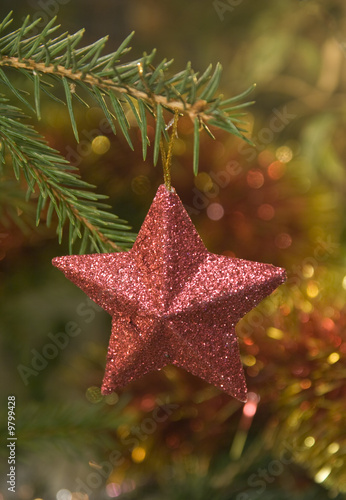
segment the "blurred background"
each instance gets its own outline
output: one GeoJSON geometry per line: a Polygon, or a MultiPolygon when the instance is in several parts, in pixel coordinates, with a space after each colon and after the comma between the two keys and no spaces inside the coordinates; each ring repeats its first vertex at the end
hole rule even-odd
{"type": "MultiPolygon", "coordinates": [[[[172,365],[130,384],[118,393],[103,398],[100,393],[110,329],[110,318],[50,264],[53,256],[68,254],[67,237],[59,247],[54,228],[34,227],[35,206],[25,204],[20,187],[2,177],[0,192],[0,292],[0,371],[2,436],[6,436],[6,396],[16,395],[17,451],[17,493],[8,493],[5,476],[8,471],[6,443],[2,440],[0,499],[84,500],[88,499],[275,500],[346,499],[346,268],[345,168],[346,142],[346,5],[344,0],[224,0],[156,1],[16,0],[0,3],[1,18],[13,8],[17,28],[26,14],[43,18],[42,26],[56,14],[65,32],[86,28],[85,45],[109,33],[109,51],[115,49],[128,33],[135,29],[130,58],[156,47],[159,58],[175,58],[172,70],[177,73],[191,60],[193,68],[201,71],[219,61],[224,69],[220,88],[227,98],[241,92],[255,82],[254,103],[247,114],[248,130],[256,146],[250,146],[221,131],[215,131],[216,141],[205,135],[201,141],[200,172],[196,178],[192,173],[192,123],[181,118],[172,169],[172,181],[209,251],[286,267],[289,281],[239,323],[237,329],[250,397],[245,405],[172,365]],[[8,205],[8,189],[19,193],[15,209],[8,205]],[[66,328],[72,328],[76,336],[61,341],[66,328]],[[60,339],[61,348],[48,350],[53,338],[60,339]]],[[[51,144],[80,168],[82,177],[109,196],[115,213],[127,220],[137,232],[162,179],[161,169],[152,165],[152,150],[143,163],[139,133],[134,123],[130,133],[136,149],[133,153],[120,133],[116,137],[101,128],[102,111],[93,104],[89,110],[75,106],[83,149],[76,144],[66,108],[47,101],[43,106],[41,122],[35,124],[51,144]]],[[[154,131],[149,121],[148,135],[154,131]]]]}

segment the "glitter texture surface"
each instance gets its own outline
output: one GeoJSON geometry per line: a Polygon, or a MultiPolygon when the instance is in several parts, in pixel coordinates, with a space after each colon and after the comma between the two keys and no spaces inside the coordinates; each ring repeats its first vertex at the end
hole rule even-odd
{"type": "Polygon", "coordinates": [[[270,265],[217,255],[208,252],[176,193],[161,185],[146,217],[133,247],[129,252],[66,256],[53,259],[53,264],[65,273],[66,277],[82,289],[88,296],[112,315],[112,332],[108,349],[107,362],[102,388],[104,394],[110,393],[151,371],[160,369],[169,364],[174,364],[213,384],[241,401],[246,401],[246,385],[234,325],[248,312],[285,281],[285,270],[270,265]]]}

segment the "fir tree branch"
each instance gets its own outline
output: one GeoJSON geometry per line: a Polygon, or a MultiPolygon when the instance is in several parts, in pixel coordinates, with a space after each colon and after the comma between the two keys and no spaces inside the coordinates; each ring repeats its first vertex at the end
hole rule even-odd
{"type": "MultiPolygon", "coordinates": [[[[210,65],[201,76],[193,71],[189,62],[185,69],[172,77],[167,76],[167,72],[173,61],[162,60],[155,68],[152,64],[155,55],[155,51],[136,60],[120,64],[120,60],[130,49],[128,45],[134,33],[129,35],[115,52],[101,56],[107,41],[107,36],[86,47],[77,48],[83,36],[83,29],[72,35],[65,33],[55,38],[50,38],[58,28],[52,19],[39,35],[30,36],[30,32],[37,22],[30,23],[29,16],[20,28],[11,33],[0,38],[0,67],[17,69],[29,78],[34,77],[35,95],[35,111],[40,117],[40,89],[53,97],[47,86],[57,82],[63,82],[66,102],[68,106],[75,135],[78,141],[78,133],[73,113],[72,100],[79,97],[77,92],[82,90],[93,97],[103,110],[115,133],[113,119],[116,118],[127,140],[128,136],[122,97],[133,99],[139,106],[140,102],[153,117],[160,117],[163,109],[173,114],[175,109],[189,116],[195,125],[198,119],[199,127],[194,126],[194,139],[197,146],[199,131],[210,125],[221,128],[248,141],[239,125],[238,110],[251,103],[240,103],[252,90],[253,86],[241,95],[225,100],[222,95],[216,96],[222,72],[221,64],[217,64],[213,73],[210,65]]],[[[33,106],[10,82],[4,71],[0,71],[0,79],[32,110],[33,106]]],[[[143,141],[148,142],[146,131],[146,122],[143,118],[143,113],[135,113],[137,123],[142,133],[143,141]]],[[[154,144],[159,144],[161,135],[165,135],[165,123],[162,119],[156,130],[157,138],[154,144]]],[[[0,26],[0,34],[7,29],[12,20],[10,13],[0,26]]],[[[198,152],[195,146],[195,172],[198,152]]],[[[157,160],[157,147],[154,151],[154,164],[157,160]]],[[[147,154],[144,146],[143,155],[147,154]]]]}
{"type": "Polygon", "coordinates": [[[21,123],[23,116],[18,108],[9,105],[7,101],[0,96],[0,131],[1,151],[0,162],[5,163],[6,156],[10,157],[17,181],[23,174],[28,185],[27,200],[38,189],[36,223],[39,224],[43,210],[47,207],[46,214],[46,226],[50,225],[53,212],[57,213],[58,219],[57,232],[61,243],[65,221],[69,220],[69,231],[70,253],[77,240],[81,239],[79,251],[83,254],[89,247],[96,252],[105,251],[115,251],[127,248],[133,241],[134,235],[128,231],[127,223],[106,210],[109,206],[101,202],[107,196],[91,193],[90,189],[95,187],[81,180],[79,176],[66,160],[62,158],[58,152],[48,146],[42,137],[31,126],[21,123]]]}
{"type": "MultiPolygon", "coordinates": [[[[130,126],[127,117],[128,112],[132,112],[141,132],[143,158],[145,159],[149,142],[147,134],[147,113],[151,114],[156,122],[153,155],[154,165],[158,160],[162,138],[168,138],[166,120],[166,113],[190,116],[194,126],[194,174],[198,173],[199,135],[201,130],[205,130],[213,137],[209,126],[218,127],[248,141],[243,134],[239,110],[250,104],[242,102],[251,91],[252,87],[240,95],[227,99],[217,95],[222,69],[218,63],[213,73],[210,65],[202,75],[193,71],[189,62],[184,70],[172,76],[167,73],[172,61],[162,60],[156,67],[152,64],[156,50],[133,61],[120,62],[130,49],[129,45],[133,32],[124,40],[116,51],[102,56],[107,40],[106,36],[88,46],[78,48],[83,36],[83,29],[70,36],[67,32],[56,36],[58,28],[53,18],[37,35],[32,35],[32,31],[41,20],[30,22],[29,15],[18,29],[8,33],[12,18],[11,12],[0,24],[0,81],[32,112],[41,117],[41,94],[45,93],[49,98],[67,105],[75,138],[79,140],[77,123],[74,114],[73,103],[75,99],[88,106],[82,95],[93,98],[102,110],[114,133],[116,120],[129,145],[133,149],[128,130],[130,126]],[[12,82],[13,70],[25,76],[33,85],[33,99],[28,98],[28,93],[18,89],[12,82]],[[64,100],[57,96],[62,89],[64,93],[64,100]]],[[[59,153],[48,146],[43,137],[24,121],[25,117],[20,109],[10,105],[7,100],[0,97],[0,163],[8,162],[9,157],[17,180],[23,174],[28,186],[28,198],[38,189],[36,222],[39,223],[43,212],[49,227],[54,211],[58,217],[57,233],[61,242],[65,221],[69,220],[69,240],[71,253],[75,242],[80,239],[80,252],[84,254],[89,244],[93,252],[124,250],[134,240],[126,223],[105,210],[110,207],[99,201],[105,196],[90,193],[92,186],[82,181],[77,173],[59,153]]]]}

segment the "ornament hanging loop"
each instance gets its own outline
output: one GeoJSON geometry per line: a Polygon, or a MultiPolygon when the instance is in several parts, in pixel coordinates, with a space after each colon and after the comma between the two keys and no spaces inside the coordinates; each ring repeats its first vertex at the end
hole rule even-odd
{"type": "MultiPolygon", "coordinates": [[[[179,116],[179,111],[176,107],[174,110],[174,117],[173,119],[166,128],[166,130],[172,125],[172,132],[169,140],[167,154],[166,154],[162,137],[160,140],[160,149],[163,167],[164,182],[167,190],[171,191],[171,166],[173,150],[174,141],[177,134],[177,127],[179,116]]],[[[151,91],[143,75],[143,66],[141,62],[138,62],[137,65],[139,76],[147,91],[148,96],[152,103],[153,112],[156,119],[157,118],[155,111],[155,101],[151,91]]]]}
{"type": "Polygon", "coordinates": [[[171,166],[173,151],[174,140],[175,140],[177,133],[177,128],[179,116],[179,112],[177,108],[175,108],[173,122],[172,131],[168,145],[167,155],[165,152],[162,138],[160,141],[160,145],[163,168],[164,182],[167,190],[171,191],[171,166]]]}

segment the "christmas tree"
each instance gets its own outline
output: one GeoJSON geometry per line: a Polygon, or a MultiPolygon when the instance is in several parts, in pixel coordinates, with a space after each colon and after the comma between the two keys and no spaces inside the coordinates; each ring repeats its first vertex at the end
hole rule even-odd
{"type": "Polygon", "coordinates": [[[115,4],[53,0],[15,6],[9,16],[1,5],[0,46],[0,131],[2,172],[0,185],[1,299],[2,476],[0,498],[77,500],[117,498],[170,499],[342,499],[346,491],[344,417],[346,339],[344,334],[346,281],[343,260],[345,187],[343,128],[345,4],[340,0],[327,2],[289,0],[256,2],[234,1],[154,3],[150,0],[115,4]],[[286,267],[288,280],[235,326],[249,393],[245,404],[172,364],[137,379],[116,392],[104,395],[100,391],[112,319],[50,265],[56,255],[130,250],[163,177],[162,166],[172,153],[171,181],[208,249],[216,254],[286,267]],[[155,46],[159,50],[143,55],[143,50],[155,46]],[[16,491],[8,490],[15,476],[16,491]]]}

